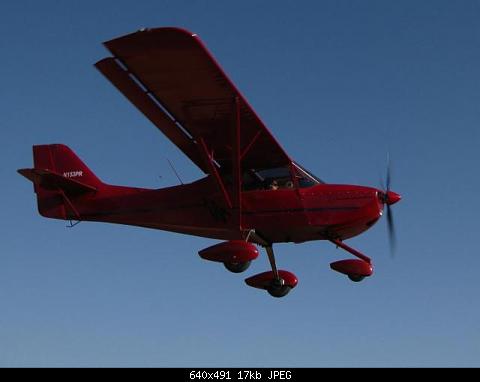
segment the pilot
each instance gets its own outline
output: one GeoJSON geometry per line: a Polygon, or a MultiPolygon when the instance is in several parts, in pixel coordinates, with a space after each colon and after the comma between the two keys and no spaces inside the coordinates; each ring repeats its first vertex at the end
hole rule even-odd
{"type": "Polygon", "coordinates": [[[277,181],[275,180],[273,180],[269,186],[269,189],[272,190],[278,190],[279,186],[277,181]]]}

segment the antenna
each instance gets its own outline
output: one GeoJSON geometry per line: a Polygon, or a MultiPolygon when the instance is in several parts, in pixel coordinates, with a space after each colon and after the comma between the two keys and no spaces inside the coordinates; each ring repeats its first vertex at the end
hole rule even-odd
{"type": "Polygon", "coordinates": [[[169,159],[167,157],[166,159],[168,162],[171,168],[175,174],[179,181],[182,185],[184,184],[179,175],[175,169],[173,165],[169,159]]]}

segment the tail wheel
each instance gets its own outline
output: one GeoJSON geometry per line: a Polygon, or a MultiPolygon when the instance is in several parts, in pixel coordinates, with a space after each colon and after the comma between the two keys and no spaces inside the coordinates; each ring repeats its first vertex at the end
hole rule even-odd
{"type": "Polygon", "coordinates": [[[244,262],[224,262],[224,265],[226,269],[233,273],[239,273],[243,272],[248,269],[251,263],[251,260],[244,262]]]}

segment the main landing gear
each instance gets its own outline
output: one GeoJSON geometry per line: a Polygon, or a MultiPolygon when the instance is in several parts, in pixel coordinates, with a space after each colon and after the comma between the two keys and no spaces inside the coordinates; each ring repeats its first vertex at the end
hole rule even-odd
{"type": "MultiPolygon", "coordinates": [[[[254,244],[247,241],[239,240],[230,240],[212,246],[199,251],[199,256],[206,260],[223,263],[226,269],[234,273],[240,273],[246,270],[250,265],[252,260],[258,258],[258,251],[254,244]]],[[[257,288],[267,290],[269,294],[275,297],[282,297],[288,294],[290,290],[296,286],[298,282],[297,278],[293,273],[282,270],[277,270],[272,245],[263,240],[272,270],[247,278],[245,281],[248,285],[257,288]]]]}
{"type": "Polygon", "coordinates": [[[286,284],[284,279],[280,277],[277,269],[274,255],[272,246],[267,246],[266,250],[270,264],[272,269],[273,277],[274,277],[267,288],[268,293],[274,297],[282,297],[288,294],[292,287],[286,284]]]}
{"type": "Polygon", "coordinates": [[[359,260],[352,259],[344,260],[337,261],[330,264],[330,267],[334,270],[343,274],[347,275],[350,280],[354,282],[358,282],[362,281],[366,277],[371,276],[373,272],[373,267],[370,258],[343,243],[340,239],[331,239],[330,241],[337,246],[345,250],[355,256],[359,258],[359,260]]]}
{"type": "MultiPolygon", "coordinates": [[[[199,256],[206,260],[223,263],[226,269],[234,273],[240,273],[245,271],[250,265],[252,260],[256,259],[259,253],[256,247],[250,242],[242,240],[230,240],[212,246],[199,251],[199,256]]],[[[275,297],[282,297],[286,295],[297,285],[298,281],[296,277],[293,273],[283,270],[277,270],[272,245],[263,239],[257,238],[257,240],[261,240],[262,244],[266,249],[272,271],[264,272],[248,278],[244,281],[250,286],[261,289],[267,290],[269,294],[275,297]]]]}
{"type": "Polygon", "coordinates": [[[245,282],[250,286],[260,289],[266,290],[272,296],[278,298],[286,296],[297,284],[298,280],[293,273],[283,270],[278,270],[276,264],[272,245],[267,245],[265,247],[272,270],[270,271],[259,274],[246,279],[245,282]]]}
{"type": "Polygon", "coordinates": [[[251,259],[247,261],[243,262],[229,262],[227,261],[223,263],[226,269],[233,273],[241,273],[248,269],[251,263],[251,259]]]}

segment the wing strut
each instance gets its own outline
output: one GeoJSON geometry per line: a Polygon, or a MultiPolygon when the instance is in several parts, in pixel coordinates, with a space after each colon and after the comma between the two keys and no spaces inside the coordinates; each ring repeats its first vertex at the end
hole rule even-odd
{"type": "Polygon", "coordinates": [[[216,166],[203,138],[199,138],[198,143],[199,141],[200,152],[202,156],[207,168],[208,168],[208,172],[213,179],[220,190],[224,199],[225,204],[228,209],[232,208],[231,200],[222,180],[217,170],[216,166]]]}
{"type": "Polygon", "coordinates": [[[232,132],[231,138],[232,142],[232,168],[233,188],[231,194],[229,194],[219,174],[213,158],[203,138],[201,136],[197,141],[200,149],[200,153],[207,168],[209,173],[213,178],[223,197],[226,207],[234,211],[234,224],[241,230],[242,226],[241,215],[241,172],[241,128],[240,101],[237,96],[234,101],[234,117],[231,130],[232,132]]]}
{"type": "Polygon", "coordinates": [[[241,124],[240,105],[240,101],[238,97],[235,97],[234,114],[235,119],[232,128],[232,143],[233,151],[232,149],[233,191],[233,208],[237,211],[236,218],[236,224],[241,229],[242,225],[241,196],[241,173],[242,175],[241,166],[241,124]]]}

